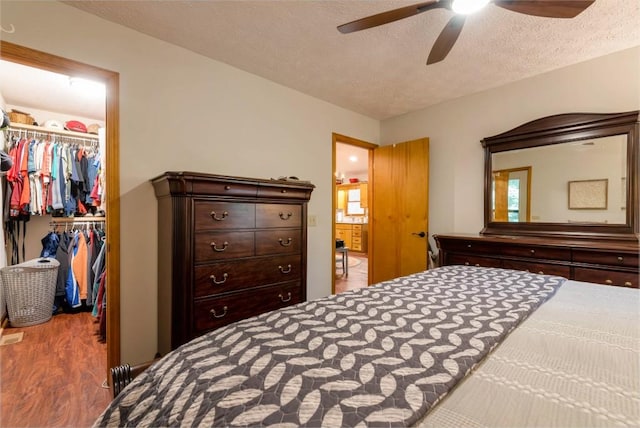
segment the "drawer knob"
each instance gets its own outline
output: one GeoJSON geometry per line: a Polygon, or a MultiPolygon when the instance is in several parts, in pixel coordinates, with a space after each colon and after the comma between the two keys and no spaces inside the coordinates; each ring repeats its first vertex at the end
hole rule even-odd
{"type": "Polygon", "coordinates": [[[212,241],[210,245],[214,251],[218,252],[222,252],[226,250],[229,244],[226,240],[223,244],[224,245],[220,248],[218,248],[216,243],[212,241]]]}
{"type": "Polygon", "coordinates": [[[289,220],[287,219],[291,218],[292,214],[291,212],[285,213],[281,212],[280,211],[279,216],[282,220],[289,220]]]}
{"type": "Polygon", "coordinates": [[[225,190],[230,190],[231,188],[231,186],[227,185],[225,186],[225,190]]]}
{"type": "Polygon", "coordinates": [[[228,216],[228,212],[224,211],[220,217],[218,217],[216,212],[215,211],[211,211],[210,216],[216,221],[222,221],[228,216]]]}
{"type": "Polygon", "coordinates": [[[287,193],[287,190],[286,189],[282,189],[281,192],[282,193],[287,193]]]}
{"type": "Polygon", "coordinates": [[[620,256],[618,256],[617,259],[620,263],[623,263],[624,259],[624,257],[620,256]]]}
{"type": "Polygon", "coordinates": [[[222,313],[218,314],[216,313],[215,309],[211,309],[210,311],[211,315],[215,318],[221,318],[225,316],[226,316],[228,307],[224,305],[222,313]]]}
{"type": "Polygon", "coordinates": [[[279,242],[281,246],[286,247],[291,245],[292,239],[290,236],[286,241],[281,238],[278,239],[278,243],[279,242]]]}
{"type": "Polygon", "coordinates": [[[531,254],[535,254],[535,249],[531,249],[530,252],[531,254]]]}
{"type": "Polygon", "coordinates": [[[632,283],[630,281],[626,281],[624,284],[625,286],[630,287],[632,286],[632,283]]]}
{"type": "Polygon", "coordinates": [[[606,282],[605,283],[609,285],[613,284],[613,281],[609,279],[608,279],[604,281],[606,282]]]}
{"type": "Polygon", "coordinates": [[[467,244],[467,248],[471,248],[473,246],[471,244],[467,244]]]}
{"type": "Polygon", "coordinates": [[[284,297],[283,294],[279,294],[279,297],[282,302],[287,302],[291,300],[292,296],[291,297],[291,292],[288,292],[287,294],[287,298],[284,297]]]}
{"type": "Polygon", "coordinates": [[[286,269],[282,266],[281,265],[279,266],[278,267],[281,273],[286,274],[290,273],[292,270],[292,265],[290,264],[288,264],[286,269]]]}
{"type": "Polygon", "coordinates": [[[222,276],[222,280],[217,280],[215,274],[212,274],[210,277],[211,281],[215,284],[221,284],[225,283],[228,278],[228,274],[226,273],[225,272],[222,276]]]}

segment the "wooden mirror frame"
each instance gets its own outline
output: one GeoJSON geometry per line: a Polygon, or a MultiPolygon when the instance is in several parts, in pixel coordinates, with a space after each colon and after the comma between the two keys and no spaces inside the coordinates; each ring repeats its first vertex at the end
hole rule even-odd
{"type": "Polygon", "coordinates": [[[577,113],[554,115],[529,122],[504,133],[481,140],[485,154],[484,212],[485,226],[480,233],[484,235],[510,235],[597,239],[620,240],[638,240],[640,222],[638,204],[640,200],[639,194],[638,178],[639,110],[630,112],[607,114],[577,113]],[[626,223],[622,224],[518,222],[514,223],[492,221],[491,199],[492,179],[492,154],[512,150],[550,145],[616,135],[627,135],[627,158],[626,223]]]}

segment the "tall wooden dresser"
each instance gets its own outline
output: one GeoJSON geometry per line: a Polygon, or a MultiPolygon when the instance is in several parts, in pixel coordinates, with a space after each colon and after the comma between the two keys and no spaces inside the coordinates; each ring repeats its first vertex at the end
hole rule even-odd
{"type": "Polygon", "coordinates": [[[152,180],[158,202],[158,340],[159,353],[163,354],[206,332],[245,318],[304,301],[306,297],[306,232],[307,204],[315,186],[306,182],[242,178],[190,172],[166,172],[152,180]]]}

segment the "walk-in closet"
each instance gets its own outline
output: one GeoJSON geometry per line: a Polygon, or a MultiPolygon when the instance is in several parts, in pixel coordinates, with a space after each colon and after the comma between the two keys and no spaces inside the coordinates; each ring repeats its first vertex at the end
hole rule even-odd
{"type": "Polygon", "coordinates": [[[27,420],[31,426],[90,426],[97,414],[110,400],[107,378],[107,345],[106,202],[107,186],[105,90],[102,84],[0,59],[0,106],[10,120],[0,132],[0,147],[11,161],[11,168],[1,173],[3,231],[0,249],[0,314],[2,325],[0,336],[0,426],[22,426],[27,420]],[[74,407],[68,405],[70,397],[83,397],[85,401],[74,407]]]}

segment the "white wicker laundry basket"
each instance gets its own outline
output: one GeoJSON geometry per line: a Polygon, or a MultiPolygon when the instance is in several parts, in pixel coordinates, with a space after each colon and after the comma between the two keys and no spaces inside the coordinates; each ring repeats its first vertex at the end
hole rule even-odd
{"type": "Polygon", "coordinates": [[[17,265],[9,266],[0,269],[3,291],[6,298],[9,320],[13,327],[24,327],[38,324],[48,321],[52,316],[53,307],[59,262],[55,259],[41,258],[31,260],[17,265]]]}

